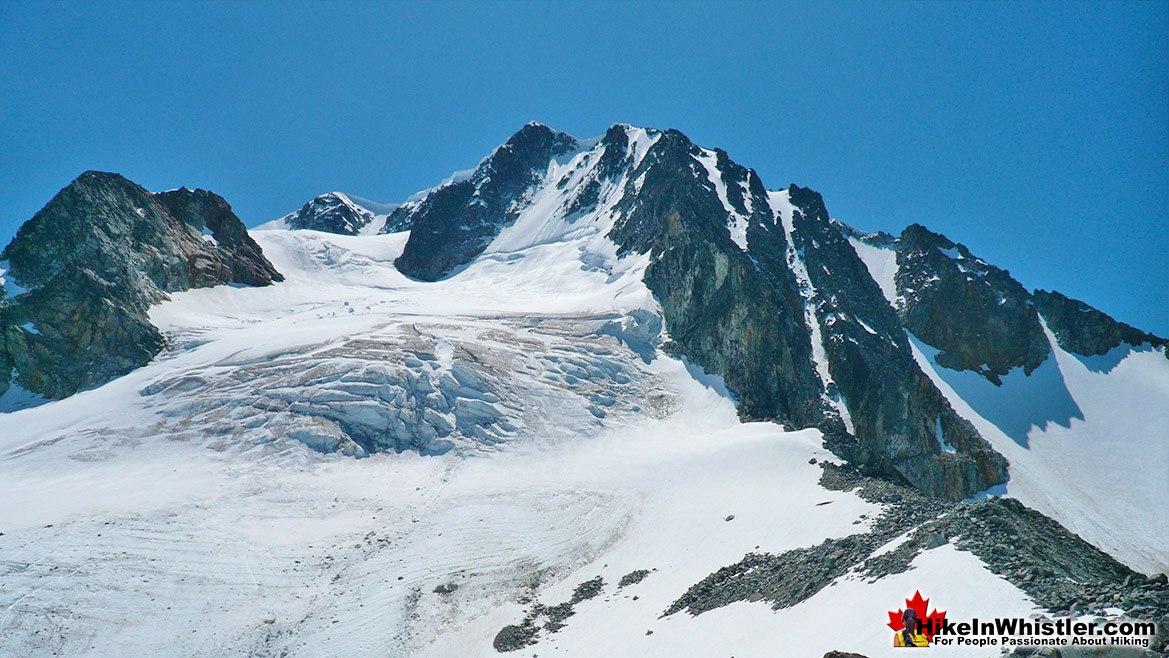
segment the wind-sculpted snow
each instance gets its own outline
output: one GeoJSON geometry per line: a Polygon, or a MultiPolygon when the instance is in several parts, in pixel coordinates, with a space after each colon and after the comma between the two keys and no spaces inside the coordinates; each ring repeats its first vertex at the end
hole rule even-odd
{"type": "MultiPolygon", "coordinates": [[[[488,613],[510,591],[521,591],[537,578],[556,578],[577,563],[593,559],[620,534],[629,510],[603,491],[445,493],[454,470],[451,464],[434,461],[360,469],[351,463],[302,471],[287,465],[264,476],[225,464],[205,465],[192,480],[215,486],[186,500],[162,505],[141,499],[134,510],[57,521],[49,527],[8,530],[0,575],[5,586],[0,598],[0,648],[6,656],[91,655],[281,656],[376,655],[407,656],[431,642],[446,622],[488,613]],[[389,478],[393,492],[377,485],[379,476],[389,478]]],[[[146,463],[161,466],[171,462],[155,453],[146,463]]],[[[138,486],[154,493],[159,486],[148,482],[138,486]]]]}

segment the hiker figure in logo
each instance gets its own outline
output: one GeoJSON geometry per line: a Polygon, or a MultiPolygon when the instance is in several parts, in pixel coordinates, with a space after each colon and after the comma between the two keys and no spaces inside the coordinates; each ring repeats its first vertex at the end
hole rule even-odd
{"type": "Polygon", "coordinates": [[[912,608],[906,608],[902,614],[902,619],[904,623],[904,628],[900,631],[896,632],[894,638],[894,647],[929,647],[929,641],[925,635],[921,633],[921,621],[918,619],[917,614],[912,608]]]}

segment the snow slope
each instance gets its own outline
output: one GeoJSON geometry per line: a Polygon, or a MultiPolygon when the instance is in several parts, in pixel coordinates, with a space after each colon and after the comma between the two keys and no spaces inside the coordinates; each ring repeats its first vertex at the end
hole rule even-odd
{"type": "Polygon", "coordinates": [[[1010,463],[1011,477],[1003,492],[1044,513],[1138,571],[1150,573],[1169,572],[1169,509],[1169,379],[1169,361],[1158,351],[1121,345],[1101,357],[1082,357],[1063,351],[1045,326],[1053,354],[1028,377],[1019,368],[1006,375],[1000,388],[973,372],[949,370],[934,363],[936,351],[910,335],[916,361],[952,403],[1010,463]]]}
{"type": "MultiPolygon", "coordinates": [[[[1084,357],[1065,352],[1045,327],[1053,354],[1028,376],[1019,367],[1005,376],[1001,387],[970,371],[955,371],[934,362],[937,350],[909,334],[916,361],[954,406],[1010,462],[1010,481],[992,493],[1014,497],[1049,516],[1134,569],[1150,574],[1169,571],[1169,464],[1169,362],[1159,351],[1122,345],[1102,356],[1084,357]]],[[[897,266],[895,250],[850,237],[850,242],[891,305],[899,305],[895,281],[897,266]]]]}
{"type": "MultiPolygon", "coordinates": [[[[524,594],[556,601],[583,580],[599,575],[607,582],[602,596],[581,604],[565,628],[530,649],[542,655],[772,656],[780,645],[802,655],[846,648],[878,656],[889,641],[884,615],[920,586],[957,614],[1032,612],[1034,604],[967,554],[946,546],[922,554],[911,571],[875,584],[844,580],[788,611],[745,602],[699,616],[659,617],[667,605],[697,580],[753,550],[776,552],[862,531],[878,509],[855,495],[822,489],[812,459],[829,459],[815,430],[787,433],[773,424],[740,424],[731,401],[680,362],[661,355],[643,361],[657,307],[641,282],[642,258],[614,259],[594,231],[551,231],[532,213],[462,272],[435,285],[409,281],[391,266],[405,235],[346,237],[303,231],[263,231],[254,235],[288,281],[265,289],[217,288],[180,293],[151,314],[173,343],[155,362],[99,389],[0,417],[0,497],[17,503],[0,506],[0,653],[19,655],[331,656],[496,655],[490,643],[501,626],[519,621],[524,594]],[[400,350],[433,351],[436,369],[451,368],[491,353],[506,384],[528,396],[514,410],[495,402],[514,427],[495,442],[467,441],[437,457],[392,451],[361,459],[313,451],[276,427],[295,412],[247,415],[244,401],[282,391],[282,381],[323,373],[336,358],[382,363],[377,350],[391,354],[385,368],[407,366],[400,350]],[[630,388],[626,408],[594,400],[590,382],[606,383],[621,373],[630,388]],[[617,580],[634,569],[654,570],[643,582],[618,591],[617,580]],[[828,629],[842,614],[854,621],[828,629]]],[[[328,376],[302,392],[305,398],[343,399],[328,376]]]]}
{"type": "Polygon", "coordinates": [[[849,237],[849,242],[865,265],[874,281],[878,284],[885,298],[895,309],[898,305],[898,298],[895,280],[897,270],[896,253],[893,248],[875,246],[854,237],[849,237]]]}

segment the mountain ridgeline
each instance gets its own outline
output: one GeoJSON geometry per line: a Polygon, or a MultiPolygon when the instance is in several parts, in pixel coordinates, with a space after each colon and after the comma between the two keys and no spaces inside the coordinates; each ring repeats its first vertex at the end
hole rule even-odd
{"type": "Polygon", "coordinates": [[[861,233],[831,218],[820,194],[798,186],[769,193],[757,173],[732,161],[724,151],[699,148],[677,130],[657,131],[616,124],[601,139],[585,143],[541,125],[530,123],[479,165],[469,177],[441,185],[395,210],[394,230],[412,230],[396,266],[406,275],[428,281],[450,276],[485,250],[523,212],[558,191],[559,206],[543,210],[574,224],[596,222],[622,255],[649,255],[643,279],[659,303],[668,339],[662,347],[723,378],[745,420],[773,420],[792,427],[820,427],[830,448],[864,470],[902,480],[930,494],[953,499],[964,498],[1007,481],[1007,463],[967,420],[958,414],[915,360],[910,337],[938,350],[937,363],[949,369],[971,371],[998,385],[1006,374],[1019,367],[1026,376],[1052,355],[1047,328],[1062,349],[1084,356],[1101,354],[1121,344],[1164,346],[1166,341],[1118,322],[1082,303],[1044,290],[1031,293],[1007,272],[974,256],[968,248],[915,224],[897,236],[861,233]],[[887,272],[876,271],[881,260],[890,265],[887,272]]]}
{"type": "Polygon", "coordinates": [[[523,194],[540,181],[542,173],[550,161],[579,147],[576,139],[563,133],[557,133],[541,126],[529,125],[517,133],[477,167],[472,176],[439,187],[416,203],[406,204],[391,214],[387,229],[409,226],[411,231],[406,249],[395,263],[401,272],[422,280],[434,281],[481,253],[504,225],[515,219],[523,194]]]}
{"type": "MultiPolygon", "coordinates": [[[[1017,370],[1028,376],[1053,355],[1053,344],[1078,356],[1099,356],[1123,344],[1164,349],[1166,342],[1057,292],[1029,291],[1007,272],[976,257],[966,247],[916,224],[898,235],[864,234],[832,218],[821,195],[804,187],[769,190],[756,172],[733,161],[724,150],[699,148],[678,130],[646,130],[618,123],[597,139],[585,141],[531,122],[471,170],[392,207],[337,193],[323,194],[276,222],[277,227],[356,235],[410,231],[394,264],[403,275],[428,283],[450,277],[489,250],[524,216],[541,226],[526,241],[509,238],[512,250],[569,234],[603,236],[613,259],[637,259],[664,326],[655,346],[723,379],[744,420],[775,421],[792,428],[818,427],[830,449],[868,474],[890,477],[934,496],[960,500],[1007,481],[1007,462],[952,405],[919,363],[915,342],[935,350],[937,366],[976,374],[997,386],[1017,370]]],[[[150,361],[165,347],[165,338],[149,321],[147,310],[173,292],[225,284],[262,286],[283,280],[224,199],[207,191],[182,189],[154,194],[116,174],[87,171],[27,222],[0,255],[0,395],[14,384],[47,398],[61,398],[108,381],[150,361]]]]}

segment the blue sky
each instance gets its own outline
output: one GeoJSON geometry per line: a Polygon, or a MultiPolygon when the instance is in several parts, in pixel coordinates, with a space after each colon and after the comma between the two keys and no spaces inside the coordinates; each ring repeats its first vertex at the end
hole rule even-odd
{"type": "Polygon", "coordinates": [[[3,243],[62,187],[85,169],[115,170],[153,190],[201,186],[224,195],[249,225],[280,216],[322,191],[341,190],[382,201],[396,201],[476,162],[530,119],[582,136],[598,135],[614,121],[681,130],[703,146],[721,146],[775,189],[796,182],[822,191],[832,214],[863,229],[896,232],[911,222],[924,223],[1010,271],[1028,287],[1055,288],[1147,330],[1169,335],[1169,2],[1104,2],[584,3],[111,3],[7,2],[0,3],[0,236],[3,243]]]}

